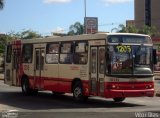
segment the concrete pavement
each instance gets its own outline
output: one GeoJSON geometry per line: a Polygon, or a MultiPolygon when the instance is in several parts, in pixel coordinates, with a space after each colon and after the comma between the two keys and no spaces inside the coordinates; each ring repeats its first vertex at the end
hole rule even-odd
{"type": "Polygon", "coordinates": [[[4,78],[4,74],[2,73],[0,73],[0,80],[3,80],[4,78]]]}

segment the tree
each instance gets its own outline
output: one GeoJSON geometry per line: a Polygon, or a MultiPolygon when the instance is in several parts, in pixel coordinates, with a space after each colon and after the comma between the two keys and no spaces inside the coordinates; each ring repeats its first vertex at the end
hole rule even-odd
{"type": "Polygon", "coordinates": [[[6,42],[10,40],[13,39],[9,36],[5,34],[0,34],[0,54],[4,53],[6,44],[8,43],[6,42]]]}
{"type": "Polygon", "coordinates": [[[139,30],[134,26],[128,26],[127,28],[127,32],[130,33],[138,33],[139,30]]]}
{"type": "Polygon", "coordinates": [[[60,37],[64,36],[67,36],[67,34],[63,33],[59,33],[53,32],[53,34],[52,32],[53,36],[62,36],[60,37]]]}
{"type": "Polygon", "coordinates": [[[0,9],[3,9],[4,5],[4,0],[0,0],[0,9]]]}
{"type": "Polygon", "coordinates": [[[16,32],[12,31],[8,33],[8,35],[12,40],[21,39],[21,33],[20,32],[16,32]]]}
{"type": "Polygon", "coordinates": [[[123,33],[123,32],[127,32],[125,25],[121,24],[118,26],[119,31],[118,29],[118,32],[123,33]]]}
{"type": "Polygon", "coordinates": [[[26,30],[21,32],[16,32],[12,31],[7,34],[13,39],[28,39],[37,38],[41,38],[42,36],[35,31],[30,30],[26,30]]]}
{"type": "Polygon", "coordinates": [[[42,36],[34,31],[28,30],[21,32],[16,32],[12,31],[10,32],[6,35],[7,34],[0,34],[0,54],[3,53],[4,53],[6,44],[8,43],[6,42],[10,40],[23,39],[27,39],[38,38],[42,37],[42,36]]]}
{"type": "Polygon", "coordinates": [[[25,30],[27,31],[23,31],[20,35],[22,40],[23,39],[28,39],[37,38],[41,38],[42,36],[36,32],[31,30],[25,30]]]}
{"type": "Polygon", "coordinates": [[[76,22],[76,23],[70,26],[69,29],[68,35],[78,35],[83,34],[84,30],[84,27],[83,26],[80,22],[76,22]]]}
{"type": "Polygon", "coordinates": [[[134,26],[126,26],[122,24],[120,24],[118,28],[113,28],[112,31],[114,31],[122,33],[135,33],[146,34],[152,36],[153,36],[157,35],[157,31],[155,27],[146,26],[142,27],[144,28],[138,29],[134,26]]]}
{"type": "Polygon", "coordinates": [[[139,33],[146,34],[151,35],[149,36],[154,36],[158,34],[156,27],[152,26],[154,27],[146,26],[144,26],[139,32],[139,33]]]}
{"type": "Polygon", "coordinates": [[[120,24],[118,28],[113,28],[112,30],[117,32],[124,33],[138,33],[138,29],[134,26],[126,26],[122,24],[120,24]]]}

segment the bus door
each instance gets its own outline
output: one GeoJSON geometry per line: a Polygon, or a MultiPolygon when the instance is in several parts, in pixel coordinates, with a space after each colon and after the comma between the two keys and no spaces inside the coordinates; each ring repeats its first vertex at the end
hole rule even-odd
{"type": "Polygon", "coordinates": [[[7,49],[5,61],[5,83],[9,85],[15,85],[13,86],[19,85],[18,76],[18,69],[20,61],[19,57],[20,55],[20,49],[15,47],[15,45],[11,45],[11,44],[7,46],[7,49]]]}
{"type": "Polygon", "coordinates": [[[44,81],[43,76],[44,78],[43,74],[44,76],[44,48],[35,48],[35,53],[34,51],[35,57],[34,63],[35,61],[34,67],[35,65],[34,70],[34,84],[35,88],[39,89],[43,89],[44,87],[44,81]]]}
{"type": "Polygon", "coordinates": [[[104,81],[105,65],[105,47],[103,46],[99,47],[91,47],[90,60],[90,74],[91,72],[90,79],[90,90],[91,94],[96,95],[98,95],[103,96],[104,92],[104,81]]]}
{"type": "Polygon", "coordinates": [[[13,71],[12,67],[13,69],[12,65],[13,67],[12,60],[13,62],[12,55],[12,45],[10,44],[8,45],[7,46],[7,50],[5,56],[6,56],[5,59],[5,78],[4,76],[5,80],[5,83],[9,85],[12,85],[12,80],[13,82],[12,77],[12,69],[13,71]]]}
{"type": "Polygon", "coordinates": [[[20,59],[19,61],[19,56],[17,52],[19,52],[15,49],[13,49],[12,60],[12,85],[17,85],[18,83],[17,84],[18,80],[18,69],[19,63],[20,59]]]}

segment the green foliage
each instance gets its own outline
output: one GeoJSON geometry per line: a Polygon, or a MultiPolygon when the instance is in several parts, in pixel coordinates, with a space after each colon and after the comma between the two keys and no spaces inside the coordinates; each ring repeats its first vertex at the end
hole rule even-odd
{"type": "Polygon", "coordinates": [[[0,0],[0,9],[3,9],[4,5],[4,0],[0,0]]]}
{"type": "Polygon", "coordinates": [[[21,34],[21,39],[28,39],[37,38],[41,38],[42,36],[36,32],[31,30],[25,30],[27,31],[23,31],[21,34]]]}
{"type": "Polygon", "coordinates": [[[31,30],[26,30],[22,32],[16,32],[12,31],[8,34],[11,38],[12,36],[12,39],[28,39],[37,38],[41,38],[42,36],[36,32],[31,30]]]}
{"type": "Polygon", "coordinates": [[[8,36],[13,40],[17,39],[21,39],[21,33],[12,31],[8,33],[8,36]]]}
{"type": "Polygon", "coordinates": [[[154,27],[144,26],[143,29],[140,30],[139,33],[151,35],[149,36],[155,36],[157,33],[156,27],[154,27]]]}
{"type": "Polygon", "coordinates": [[[83,34],[84,30],[84,27],[83,26],[80,22],[76,22],[76,23],[70,26],[69,29],[68,35],[78,35],[83,34]]]}
{"type": "Polygon", "coordinates": [[[138,33],[138,29],[134,26],[126,26],[122,24],[121,23],[117,29],[117,32],[124,33],[138,33]]]}
{"type": "Polygon", "coordinates": [[[60,37],[64,36],[67,36],[67,34],[63,33],[53,33],[54,36],[62,36],[60,37]]]}
{"type": "Polygon", "coordinates": [[[6,44],[7,44],[7,41],[11,40],[11,37],[7,35],[3,34],[0,34],[0,54],[3,53],[4,53],[6,44]]]}
{"type": "Polygon", "coordinates": [[[16,32],[12,31],[6,35],[4,34],[0,34],[0,53],[4,53],[6,44],[8,43],[6,42],[10,40],[23,39],[27,39],[38,38],[42,37],[42,36],[34,31],[28,30],[21,32],[16,32]]]}
{"type": "Polygon", "coordinates": [[[112,31],[114,31],[122,33],[135,33],[146,34],[152,36],[154,36],[158,34],[156,28],[154,27],[144,26],[143,28],[139,29],[138,29],[134,26],[126,26],[122,24],[120,24],[118,28],[113,28],[112,31]]]}

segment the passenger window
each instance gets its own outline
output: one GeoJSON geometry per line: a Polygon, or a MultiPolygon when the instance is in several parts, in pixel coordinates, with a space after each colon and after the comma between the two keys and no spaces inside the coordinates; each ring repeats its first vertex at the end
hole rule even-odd
{"type": "Polygon", "coordinates": [[[60,59],[60,63],[65,64],[71,64],[73,60],[73,56],[72,51],[73,53],[72,49],[72,45],[73,46],[71,42],[67,42],[69,43],[62,43],[61,46],[61,50],[60,59]]]}
{"type": "Polygon", "coordinates": [[[7,63],[11,63],[11,59],[12,51],[12,47],[13,46],[9,45],[7,47],[7,52],[6,61],[7,63]]]}
{"type": "Polygon", "coordinates": [[[74,61],[75,64],[87,64],[88,56],[88,42],[76,42],[75,45],[74,61]]]}
{"type": "Polygon", "coordinates": [[[25,44],[23,47],[23,58],[22,56],[23,60],[22,58],[23,62],[24,63],[32,63],[33,51],[33,45],[31,44],[25,44]]]}
{"type": "Polygon", "coordinates": [[[46,56],[46,63],[50,64],[54,64],[58,63],[59,55],[59,43],[49,43],[48,45],[47,43],[46,56]]]}

